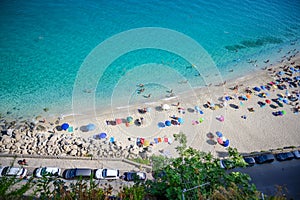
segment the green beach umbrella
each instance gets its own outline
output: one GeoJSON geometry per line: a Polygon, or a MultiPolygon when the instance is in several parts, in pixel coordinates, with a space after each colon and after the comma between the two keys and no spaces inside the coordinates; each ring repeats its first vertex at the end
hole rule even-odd
{"type": "Polygon", "coordinates": [[[199,121],[201,124],[204,120],[204,118],[200,118],[199,121]]]}
{"type": "Polygon", "coordinates": [[[282,110],[283,115],[287,114],[286,113],[286,111],[284,110],[282,110]]]}
{"type": "Polygon", "coordinates": [[[127,116],[127,120],[129,123],[133,121],[133,119],[130,115],[128,118],[127,116]]]}

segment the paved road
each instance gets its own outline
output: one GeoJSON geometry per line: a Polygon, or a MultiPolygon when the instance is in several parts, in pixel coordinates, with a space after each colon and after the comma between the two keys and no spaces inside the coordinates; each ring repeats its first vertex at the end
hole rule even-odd
{"type": "Polygon", "coordinates": [[[253,183],[256,185],[258,190],[264,193],[269,195],[271,194],[275,194],[275,185],[285,186],[288,190],[287,197],[295,199],[300,199],[300,160],[293,160],[287,161],[282,162],[274,161],[273,163],[260,165],[256,164],[255,166],[247,168],[232,170],[237,171],[243,172],[249,174],[252,179],[253,183]]]}
{"type": "MultiPolygon", "coordinates": [[[[144,169],[141,170],[137,165],[134,165],[126,162],[115,160],[101,160],[79,159],[62,159],[44,158],[26,158],[28,165],[24,166],[28,171],[28,177],[33,176],[33,173],[36,168],[48,166],[49,167],[58,167],[62,169],[62,173],[65,169],[76,168],[86,168],[97,169],[102,168],[119,169],[121,175],[126,171],[147,171],[144,169]]],[[[129,186],[127,185],[132,185],[132,182],[127,182],[123,180],[105,181],[107,180],[96,180],[95,178],[95,182],[100,186],[104,187],[106,183],[112,185],[114,189],[113,194],[117,193],[120,187],[129,186]]],[[[9,166],[13,163],[14,166],[19,167],[17,161],[24,158],[18,158],[14,161],[14,157],[4,157],[0,156],[0,165],[5,166],[9,166]]],[[[147,173],[147,177],[151,179],[152,178],[151,173],[147,173]]],[[[66,182],[71,182],[73,181],[63,180],[66,182]]]]}

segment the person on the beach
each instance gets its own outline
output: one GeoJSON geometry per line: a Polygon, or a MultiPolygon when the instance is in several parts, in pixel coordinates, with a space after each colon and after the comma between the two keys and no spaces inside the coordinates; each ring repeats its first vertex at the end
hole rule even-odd
{"type": "Polygon", "coordinates": [[[151,97],[151,94],[147,94],[149,95],[144,97],[149,98],[151,97]]]}
{"type": "Polygon", "coordinates": [[[180,104],[180,102],[179,102],[174,106],[177,106],[177,108],[180,104]]]}
{"type": "Polygon", "coordinates": [[[140,83],[139,86],[140,87],[144,87],[144,84],[140,83]]]}

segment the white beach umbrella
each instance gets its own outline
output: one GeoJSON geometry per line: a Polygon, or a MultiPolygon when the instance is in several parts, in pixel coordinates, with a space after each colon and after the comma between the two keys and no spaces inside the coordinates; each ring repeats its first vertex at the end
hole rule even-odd
{"type": "Polygon", "coordinates": [[[171,107],[167,104],[163,104],[162,107],[163,110],[169,110],[170,108],[171,107]]]}

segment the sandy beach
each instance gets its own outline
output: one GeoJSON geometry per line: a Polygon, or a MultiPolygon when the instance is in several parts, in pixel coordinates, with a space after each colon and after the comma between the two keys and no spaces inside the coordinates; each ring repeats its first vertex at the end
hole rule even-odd
{"type": "Polygon", "coordinates": [[[207,152],[212,152],[215,156],[219,156],[226,151],[225,147],[217,143],[217,131],[221,132],[230,142],[229,146],[237,148],[240,153],[247,153],[258,151],[281,148],[288,146],[300,146],[300,140],[298,134],[300,129],[299,116],[295,110],[299,105],[299,81],[295,81],[298,86],[292,89],[286,82],[281,83],[277,82],[287,76],[293,80],[300,75],[300,56],[295,52],[293,56],[287,57],[274,66],[269,65],[265,68],[243,77],[220,84],[213,85],[179,94],[174,91],[175,96],[149,104],[135,105],[122,108],[113,108],[109,110],[83,112],[79,115],[63,115],[59,117],[45,119],[41,116],[32,122],[28,121],[1,119],[2,138],[0,142],[0,154],[20,154],[74,156],[113,157],[135,158],[144,153],[142,157],[154,154],[161,154],[167,156],[177,156],[175,149],[178,144],[174,139],[173,135],[182,132],[187,135],[188,146],[207,152]],[[161,127],[166,121],[179,122],[179,117],[184,121],[180,124],[161,127]],[[106,139],[94,139],[95,134],[106,133],[106,139]],[[71,126],[65,131],[59,129],[64,122],[71,126]],[[277,85],[286,85],[287,89],[279,90],[277,85]],[[92,130],[85,130],[88,124],[94,124],[92,130]],[[277,111],[284,111],[281,116],[275,116],[277,111]],[[163,104],[169,105],[166,109],[160,109],[163,104]],[[260,92],[255,91],[253,87],[260,87],[260,92]],[[140,147],[136,145],[138,140],[143,143],[140,147]],[[147,113],[142,113],[137,109],[145,109],[147,113]],[[128,124],[128,116],[132,117],[132,122],[128,124]],[[136,120],[143,118],[141,125],[136,120]],[[288,99],[296,97],[294,102],[288,99]],[[247,95],[247,100],[240,99],[247,95]],[[296,70],[291,72],[291,67],[296,70]],[[195,109],[201,109],[201,113],[195,109]],[[281,102],[282,107],[277,102],[281,102]],[[282,102],[285,98],[286,103],[282,102]],[[211,107],[206,108],[207,104],[211,107]]]}

